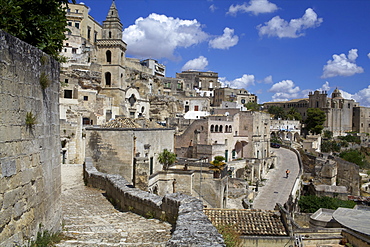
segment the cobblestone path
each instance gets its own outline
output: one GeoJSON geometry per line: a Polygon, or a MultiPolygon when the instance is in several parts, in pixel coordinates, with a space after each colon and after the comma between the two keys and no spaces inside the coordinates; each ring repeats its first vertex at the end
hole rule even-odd
{"type": "Polygon", "coordinates": [[[60,242],[57,246],[156,246],[164,246],[170,236],[171,225],[169,223],[160,221],[155,219],[147,219],[131,212],[121,212],[115,209],[107,199],[103,195],[103,191],[84,186],[82,176],[82,165],[70,165],[62,164],[62,196],[61,200],[63,213],[63,219],[64,227],[63,234],[69,238],[60,242]]]}

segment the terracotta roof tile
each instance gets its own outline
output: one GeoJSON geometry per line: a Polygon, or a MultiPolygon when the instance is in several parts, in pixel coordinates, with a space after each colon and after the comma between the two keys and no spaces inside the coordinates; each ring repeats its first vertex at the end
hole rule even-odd
{"type": "Polygon", "coordinates": [[[282,221],[280,213],[278,211],[266,210],[244,209],[204,209],[204,212],[210,220],[214,226],[221,225],[233,225],[236,229],[241,235],[268,236],[286,236],[287,234],[286,230],[282,221]]]}

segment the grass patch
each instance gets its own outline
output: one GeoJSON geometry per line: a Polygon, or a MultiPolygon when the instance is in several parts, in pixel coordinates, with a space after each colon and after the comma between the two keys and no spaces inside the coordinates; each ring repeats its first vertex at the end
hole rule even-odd
{"type": "Polygon", "coordinates": [[[226,245],[226,247],[236,247],[241,246],[241,242],[240,235],[237,231],[233,225],[218,225],[216,227],[219,233],[222,234],[224,240],[226,245]]]}
{"type": "Polygon", "coordinates": [[[35,124],[37,124],[37,119],[35,115],[34,116],[32,112],[27,112],[26,115],[25,123],[26,123],[27,128],[31,130],[33,129],[35,124]]]}
{"type": "Polygon", "coordinates": [[[56,232],[54,233],[47,230],[45,230],[41,232],[39,231],[37,234],[36,240],[30,241],[29,245],[27,246],[32,247],[46,247],[55,246],[55,244],[59,243],[63,238],[63,234],[60,232],[56,232]]]}
{"type": "Polygon", "coordinates": [[[40,84],[43,90],[47,88],[50,84],[50,80],[45,72],[42,72],[40,76],[40,84]]]}

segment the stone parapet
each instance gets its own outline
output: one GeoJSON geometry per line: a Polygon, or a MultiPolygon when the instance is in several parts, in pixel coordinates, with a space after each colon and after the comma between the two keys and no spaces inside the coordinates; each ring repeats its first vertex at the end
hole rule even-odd
{"type": "Polygon", "coordinates": [[[84,181],[87,186],[98,188],[105,191],[107,196],[121,209],[131,211],[146,217],[152,217],[170,222],[174,225],[174,231],[171,238],[165,246],[225,246],[223,238],[207,217],[203,212],[203,205],[201,200],[195,198],[184,194],[178,193],[167,194],[163,197],[134,188],[122,177],[118,175],[111,175],[100,172],[93,166],[93,162],[91,158],[87,157],[84,166],[84,181]]]}

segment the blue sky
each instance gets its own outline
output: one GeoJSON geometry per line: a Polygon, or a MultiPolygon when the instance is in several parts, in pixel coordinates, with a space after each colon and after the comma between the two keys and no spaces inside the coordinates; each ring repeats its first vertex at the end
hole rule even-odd
{"type": "MultiPolygon", "coordinates": [[[[115,0],[124,27],[123,40],[128,44],[126,57],[153,58],[166,65],[166,77],[175,77],[176,73],[189,69],[218,72],[221,83],[232,87],[245,88],[259,97],[259,103],[308,97],[308,91],[325,90],[330,94],[337,87],[342,91],[345,98],[353,98],[363,106],[370,106],[370,0],[285,0],[281,1],[271,0],[251,0],[245,1],[223,0],[115,0]]],[[[106,18],[112,0],[84,0],[84,4],[90,7],[90,13],[100,24],[106,18]]]]}

